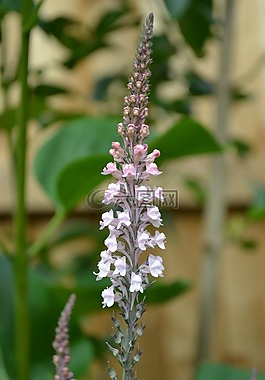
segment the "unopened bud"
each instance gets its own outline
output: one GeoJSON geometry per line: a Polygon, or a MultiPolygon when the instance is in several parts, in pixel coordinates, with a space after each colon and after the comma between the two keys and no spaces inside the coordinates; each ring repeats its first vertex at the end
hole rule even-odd
{"type": "Polygon", "coordinates": [[[149,134],[149,126],[145,124],[144,123],[141,127],[140,134],[142,138],[146,138],[149,134]]]}
{"type": "Polygon", "coordinates": [[[139,115],[139,111],[140,111],[138,107],[134,107],[133,110],[133,114],[134,116],[138,116],[139,115]]]}
{"type": "Polygon", "coordinates": [[[135,125],[133,124],[129,124],[127,128],[127,133],[128,137],[132,137],[134,135],[135,129],[135,125]]]}

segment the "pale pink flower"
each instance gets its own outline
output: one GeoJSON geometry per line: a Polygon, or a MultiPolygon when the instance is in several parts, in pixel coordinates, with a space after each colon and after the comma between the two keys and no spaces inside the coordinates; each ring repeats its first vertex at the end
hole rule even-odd
{"type": "Polygon", "coordinates": [[[130,292],[134,292],[141,291],[139,292],[143,293],[142,279],[140,275],[134,274],[136,273],[132,272],[131,277],[131,284],[129,290],[130,292]]]}
{"type": "Polygon", "coordinates": [[[116,259],[116,261],[114,263],[115,269],[113,273],[113,275],[117,275],[120,274],[121,276],[125,276],[126,274],[127,266],[126,262],[126,258],[124,255],[123,257],[116,259]]]}
{"type": "Polygon", "coordinates": [[[134,149],[134,155],[140,157],[144,156],[146,154],[148,146],[147,144],[137,144],[139,145],[135,145],[133,149],[134,149]]]}
{"type": "Polygon", "coordinates": [[[162,263],[163,261],[161,257],[159,256],[155,256],[151,254],[150,254],[148,258],[148,263],[150,272],[153,277],[163,277],[163,273],[164,267],[162,263]]]}
{"type": "Polygon", "coordinates": [[[157,176],[163,173],[161,172],[163,171],[159,171],[157,165],[154,163],[147,163],[146,166],[146,173],[152,175],[157,176]]]}
{"type": "Polygon", "coordinates": [[[133,164],[124,164],[123,167],[123,177],[135,177],[136,173],[135,168],[133,164]]]}
{"type": "Polygon", "coordinates": [[[160,156],[160,151],[157,149],[153,149],[155,150],[151,153],[147,155],[146,160],[146,161],[150,163],[154,161],[154,160],[160,156]]]}
{"type": "Polygon", "coordinates": [[[111,162],[107,164],[105,168],[104,166],[102,173],[100,174],[106,175],[110,174],[114,176],[114,175],[118,173],[118,170],[115,162],[113,163],[111,162]]]}
{"type": "Polygon", "coordinates": [[[102,305],[103,303],[103,308],[107,307],[105,306],[109,307],[113,306],[115,298],[114,292],[114,288],[112,285],[111,287],[104,289],[101,294],[103,298],[102,305]]]}

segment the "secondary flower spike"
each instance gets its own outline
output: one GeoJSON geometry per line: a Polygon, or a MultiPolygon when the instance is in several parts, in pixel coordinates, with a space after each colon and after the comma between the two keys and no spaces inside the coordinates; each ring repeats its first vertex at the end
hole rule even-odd
{"type": "MultiPolygon", "coordinates": [[[[150,88],[149,81],[151,74],[150,70],[153,27],[153,14],[149,14],[146,20],[141,41],[138,47],[133,67],[133,73],[128,83],[129,95],[124,97],[123,122],[118,124],[118,132],[122,138],[122,143],[113,141],[110,153],[114,161],[107,163],[102,172],[103,175],[111,175],[115,181],[109,185],[104,195],[103,203],[112,206],[111,210],[103,213],[100,223],[100,229],[107,228],[110,233],[105,240],[106,250],[100,253],[101,259],[98,265],[97,280],[108,277],[111,285],[102,291],[102,307],[110,307],[116,302],[120,309],[120,313],[125,321],[126,331],[122,328],[118,319],[113,317],[115,328],[114,339],[119,349],[107,345],[118,359],[123,369],[123,380],[131,380],[133,376],[132,368],[139,360],[141,353],[135,346],[136,340],[143,330],[143,326],[139,327],[138,322],[144,311],[145,307],[142,294],[150,284],[150,278],[162,277],[164,268],[162,258],[149,252],[153,248],[165,249],[165,234],[157,230],[162,224],[162,218],[157,204],[161,204],[163,200],[163,189],[149,186],[148,181],[150,177],[160,175],[155,159],[161,155],[158,149],[148,153],[148,144],[144,142],[149,134],[149,126],[145,123],[148,115],[148,96],[150,88]]],[[[111,379],[117,379],[116,371],[109,367],[109,375],[111,379]]]]}

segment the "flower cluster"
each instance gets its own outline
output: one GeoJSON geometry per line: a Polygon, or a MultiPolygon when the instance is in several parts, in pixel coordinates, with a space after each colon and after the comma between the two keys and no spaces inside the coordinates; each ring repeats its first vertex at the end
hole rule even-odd
{"type": "MultiPolygon", "coordinates": [[[[165,249],[165,234],[157,229],[162,225],[161,214],[156,204],[163,201],[163,188],[148,186],[149,177],[161,175],[155,162],[161,153],[156,149],[149,153],[148,146],[144,141],[149,136],[149,128],[145,121],[148,114],[148,99],[150,71],[149,69],[153,26],[153,17],[151,13],[146,21],[142,38],[135,58],[133,74],[128,82],[129,95],[124,98],[123,123],[118,123],[118,132],[122,139],[122,143],[113,141],[110,151],[113,161],[108,163],[101,173],[105,175],[111,175],[115,181],[109,185],[104,195],[103,204],[113,206],[109,211],[103,213],[100,223],[100,229],[108,228],[109,236],[105,240],[106,249],[100,253],[101,258],[98,264],[97,280],[108,277],[112,285],[102,291],[103,307],[110,307],[116,302],[120,309],[120,313],[127,326],[127,331],[123,330],[118,320],[113,317],[115,329],[114,340],[120,346],[119,350],[107,344],[114,356],[116,356],[124,369],[123,379],[128,380],[132,378],[132,368],[139,360],[141,353],[138,348],[134,350],[136,339],[142,334],[143,326],[138,326],[138,321],[144,311],[144,297],[140,300],[139,295],[143,293],[150,284],[150,276],[155,278],[162,277],[164,268],[162,257],[149,253],[149,249],[157,247],[163,250],[165,249]]],[[[117,379],[114,369],[109,368],[110,379],[117,379]]]]}
{"type": "Polygon", "coordinates": [[[108,228],[109,234],[105,241],[106,249],[101,254],[101,259],[98,264],[97,280],[107,277],[111,279],[112,286],[102,291],[103,306],[111,307],[115,301],[123,308],[125,300],[129,299],[128,292],[132,293],[131,301],[133,302],[138,292],[142,293],[149,284],[149,273],[154,277],[163,276],[164,268],[161,257],[150,254],[145,261],[139,264],[141,253],[149,248],[158,247],[165,250],[165,236],[163,232],[156,231],[152,235],[147,228],[151,225],[158,229],[162,224],[161,214],[155,203],[156,197],[160,204],[163,200],[163,192],[162,188],[151,187],[147,185],[149,177],[160,175],[155,159],[161,155],[157,149],[148,154],[148,145],[142,141],[149,135],[149,127],[144,123],[148,112],[148,96],[150,71],[148,67],[150,60],[152,28],[153,18],[151,14],[147,20],[142,40],[138,50],[134,64],[134,72],[129,82],[128,86],[130,93],[125,99],[123,122],[118,125],[118,131],[123,140],[123,146],[118,142],[113,142],[110,151],[114,161],[107,164],[102,173],[104,175],[112,175],[116,182],[110,184],[105,192],[103,201],[106,205],[115,204],[117,211],[112,209],[104,213],[100,222],[100,229],[108,228]]]}
{"type": "Polygon", "coordinates": [[[56,368],[56,375],[54,376],[54,380],[74,380],[74,374],[69,370],[68,365],[70,361],[69,337],[68,334],[68,324],[73,306],[75,301],[75,296],[76,295],[72,294],[62,312],[58,322],[58,326],[56,329],[56,335],[55,340],[53,343],[53,347],[57,353],[53,357],[53,362],[56,368]]]}

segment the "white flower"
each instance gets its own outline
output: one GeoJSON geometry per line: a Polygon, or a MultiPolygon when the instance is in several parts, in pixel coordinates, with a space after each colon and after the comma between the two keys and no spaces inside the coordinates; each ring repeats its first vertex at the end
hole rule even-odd
{"type": "Polygon", "coordinates": [[[100,255],[102,261],[104,262],[108,262],[112,263],[114,260],[112,257],[111,252],[109,250],[105,250],[101,252],[100,255]]]}
{"type": "Polygon", "coordinates": [[[165,249],[165,245],[164,241],[166,237],[164,233],[159,233],[157,230],[153,238],[152,239],[152,244],[155,244],[159,246],[159,248],[164,249],[165,249]]]}
{"type": "Polygon", "coordinates": [[[121,276],[125,276],[126,274],[127,265],[126,264],[126,258],[124,255],[123,257],[116,259],[115,263],[114,261],[115,269],[112,275],[116,275],[120,274],[121,276]]]}
{"type": "Polygon", "coordinates": [[[136,199],[141,203],[145,204],[149,204],[154,201],[154,193],[150,188],[143,185],[139,186],[136,186],[136,199]]]}
{"type": "Polygon", "coordinates": [[[108,276],[110,272],[110,268],[111,262],[109,261],[104,261],[102,258],[97,265],[99,270],[99,273],[95,273],[94,271],[95,276],[96,274],[97,276],[96,280],[98,281],[102,279],[103,278],[108,276]]]}
{"type": "Polygon", "coordinates": [[[155,256],[151,254],[150,254],[148,258],[149,269],[152,276],[154,277],[158,277],[158,276],[162,277],[163,275],[164,265],[163,267],[162,261],[163,261],[161,257],[159,256],[155,256]]]}
{"type": "Polygon", "coordinates": [[[154,196],[161,202],[165,201],[164,200],[164,189],[163,191],[162,187],[154,187],[154,196]]]}
{"type": "Polygon", "coordinates": [[[146,250],[146,249],[149,245],[149,240],[150,236],[148,232],[146,231],[138,231],[137,236],[138,247],[142,250],[146,250]]]}
{"type": "Polygon", "coordinates": [[[131,223],[129,213],[129,211],[127,210],[123,212],[117,212],[118,218],[118,223],[117,228],[118,230],[121,226],[123,224],[127,226],[129,226],[131,223]]]}
{"type": "Polygon", "coordinates": [[[108,250],[112,252],[112,253],[116,251],[117,251],[117,241],[116,237],[114,233],[110,233],[110,234],[105,240],[105,245],[107,246],[108,250]]]}
{"type": "Polygon", "coordinates": [[[131,282],[130,289],[129,287],[130,292],[134,292],[139,291],[142,293],[143,293],[142,280],[141,276],[136,274],[133,271],[132,273],[131,278],[131,282]]]}
{"type": "Polygon", "coordinates": [[[102,202],[105,204],[110,204],[111,202],[115,202],[117,199],[117,195],[119,194],[120,190],[120,182],[116,182],[118,183],[112,183],[108,185],[108,189],[106,190],[104,194],[104,198],[102,202]]]}
{"type": "Polygon", "coordinates": [[[155,207],[147,207],[146,216],[147,218],[154,227],[159,227],[162,223],[161,215],[159,210],[157,206],[153,206],[155,207]]]}
{"type": "Polygon", "coordinates": [[[100,221],[100,230],[107,226],[108,226],[113,222],[111,221],[115,220],[112,208],[111,210],[102,214],[102,221],[100,221]]]}
{"type": "Polygon", "coordinates": [[[103,298],[102,305],[103,303],[103,308],[107,306],[108,307],[109,307],[113,306],[114,302],[114,296],[115,298],[114,292],[114,288],[112,285],[111,287],[104,289],[101,294],[103,298]]]}

